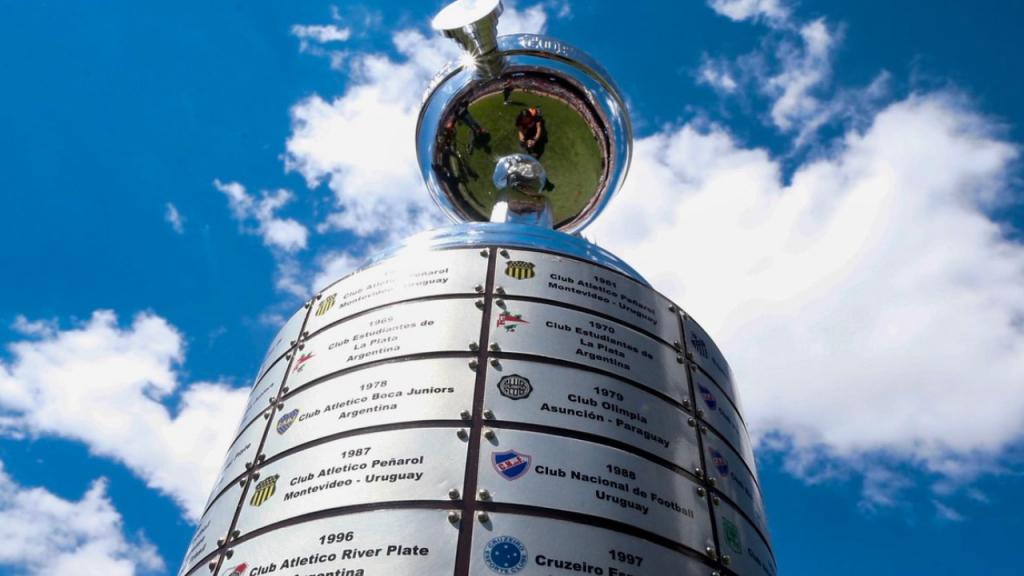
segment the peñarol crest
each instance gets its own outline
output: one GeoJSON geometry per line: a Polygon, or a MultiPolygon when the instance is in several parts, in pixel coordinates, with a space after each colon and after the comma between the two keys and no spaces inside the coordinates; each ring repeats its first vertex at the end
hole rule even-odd
{"type": "Polygon", "coordinates": [[[333,293],[328,296],[324,297],[319,303],[315,312],[315,316],[319,317],[323,315],[331,309],[335,303],[337,293],[333,293]]]}
{"type": "Polygon", "coordinates": [[[276,490],[276,482],[280,476],[275,474],[260,481],[255,487],[254,492],[250,500],[250,504],[255,507],[259,507],[265,502],[273,496],[276,490]]]}
{"type": "Polygon", "coordinates": [[[517,280],[521,280],[533,278],[535,275],[535,265],[529,261],[509,261],[506,266],[505,271],[506,275],[517,280]]]}

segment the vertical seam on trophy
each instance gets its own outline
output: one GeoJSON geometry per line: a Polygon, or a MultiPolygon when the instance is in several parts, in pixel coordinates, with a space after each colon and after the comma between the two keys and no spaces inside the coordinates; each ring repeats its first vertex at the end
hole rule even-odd
{"type": "Polygon", "coordinates": [[[487,374],[491,312],[495,280],[497,247],[488,247],[488,260],[483,297],[483,305],[473,400],[470,436],[468,444],[462,499],[462,516],[458,541],[454,574],[458,576],[469,575],[473,531],[475,527],[477,504],[476,493],[478,484],[479,462],[483,424],[483,408],[487,374]]]}

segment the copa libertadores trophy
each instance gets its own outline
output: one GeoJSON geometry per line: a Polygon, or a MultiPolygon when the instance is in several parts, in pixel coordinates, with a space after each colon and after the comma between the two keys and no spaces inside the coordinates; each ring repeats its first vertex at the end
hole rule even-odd
{"type": "Polygon", "coordinates": [[[415,141],[427,188],[455,224],[414,237],[320,292],[290,319],[276,337],[259,371],[241,422],[179,574],[318,576],[489,575],[768,575],[776,574],[752,451],[728,365],[716,345],[696,322],[622,261],[576,234],[599,214],[624,181],[631,155],[631,129],[625,105],[612,80],[592,58],[558,40],[536,35],[496,36],[500,0],[459,0],[438,13],[433,26],[460,44],[468,56],[444,69],[427,89],[415,141]]]}

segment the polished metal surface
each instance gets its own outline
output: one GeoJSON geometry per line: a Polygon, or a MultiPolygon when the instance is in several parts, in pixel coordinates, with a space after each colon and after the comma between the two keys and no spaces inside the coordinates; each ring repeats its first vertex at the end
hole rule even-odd
{"type": "Polygon", "coordinates": [[[496,276],[496,286],[509,296],[527,296],[575,305],[611,316],[624,323],[651,333],[668,343],[678,342],[682,337],[679,319],[671,302],[647,286],[631,279],[580,261],[551,254],[513,250],[501,252],[498,264],[499,272],[496,276]]]}
{"type": "Polygon", "coordinates": [[[709,377],[699,370],[692,370],[691,375],[693,383],[693,388],[700,417],[730,443],[743,458],[749,468],[756,473],[756,467],[754,455],[747,430],[737,410],[721,390],[713,383],[709,377]]]}
{"type": "Polygon", "coordinates": [[[270,407],[271,402],[276,396],[288,370],[289,361],[283,357],[258,380],[250,393],[241,423],[238,428],[237,435],[266,409],[270,407]]]}
{"type": "Polygon", "coordinates": [[[712,378],[719,388],[725,392],[739,410],[743,410],[734,388],[731,369],[723,354],[707,332],[691,317],[686,315],[683,322],[685,339],[689,357],[712,378]]]}
{"type": "Polygon", "coordinates": [[[477,249],[431,252],[411,252],[400,257],[385,260],[360,270],[331,285],[323,290],[313,303],[305,331],[309,334],[314,334],[329,324],[372,308],[402,300],[450,294],[473,294],[484,281],[487,269],[487,260],[479,254],[477,249]]]}
{"type": "Polygon", "coordinates": [[[257,379],[264,374],[274,361],[280,358],[298,338],[307,313],[307,309],[303,307],[296,311],[285,324],[277,334],[266,354],[257,375],[257,379]]]}
{"type": "Polygon", "coordinates": [[[294,391],[317,379],[341,370],[352,368],[371,362],[422,353],[449,351],[454,352],[469,352],[468,343],[478,336],[481,313],[472,299],[451,299],[407,303],[379,309],[325,330],[310,338],[297,353],[288,382],[288,390],[294,391]]]}
{"type": "Polygon", "coordinates": [[[493,37],[496,14],[500,14],[500,2],[478,1],[457,2],[441,13],[433,24],[466,49],[467,58],[446,68],[429,87],[417,125],[417,152],[423,178],[439,206],[456,222],[484,221],[529,222],[525,214],[543,212],[551,215],[531,222],[569,232],[580,231],[600,213],[623,182],[630,161],[632,132],[624,101],[608,74],[588,55],[553,38],[531,35],[493,37]],[[544,169],[541,203],[535,191],[526,193],[497,176],[508,168],[501,165],[512,155],[528,155],[544,169]]]}
{"type": "Polygon", "coordinates": [[[333,441],[300,451],[260,467],[258,479],[250,485],[238,519],[237,528],[244,534],[280,521],[317,511],[352,505],[414,500],[447,500],[450,488],[462,489],[467,445],[451,428],[422,428],[373,433],[333,441]]]}
{"type": "Polygon", "coordinates": [[[243,490],[239,484],[235,484],[232,488],[216,499],[199,520],[198,526],[185,554],[185,560],[177,574],[184,574],[198,565],[200,561],[218,548],[218,541],[226,537],[238,505],[243,490]]]}
{"type": "Polygon", "coordinates": [[[488,523],[476,523],[474,527],[473,548],[469,574],[476,576],[492,576],[500,571],[513,561],[503,554],[499,544],[505,543],[526,558],[526,563],[519,574],[530,576],[545,576],[551,574],[586,574],[612,576],[711,576],[712,568],[688,556],[645,540],[606,529],[552,519],[501,513],[490,514],[488,523]]]}
{"type": "Polygon", "coordinates": [[[700,451],[694,426],[688,423],[693,418],[677,407],[636,387],[613,378],[564,366],[516,360],[503,360],[500,369],[489,365],[484,406],[499,420],[533,424],[589,433],[626,443],[670,462],[693,473],[701,469],[700,451]]]}
{"type": "Polygon", "coordinates": [[[446,519],[446,512],[441,510],[382,510],[316,520],[281,528],[233,546],[230,560],[224,562],[218,574],[222,576],[247,576],[271,574],[313,576],[380,576],[453,574],[458,530],[446,519]]]}
{"type": "Polygon", "coordinates": [[[267,436],[263,452],[267,458],[272,458],[284,450],[335,434],[366,427],[387,425],[410,421],[459,420],[461,412],[471,408],[475,375],[467,366],[467,360],[456,358],[434,358],[391,363],[360,370],[326,380],[287,397],[274,415],[273,422],[267,436]]]}
{"type": "Polygon", "coordinates": [[[766,540],[770,540],[763,502],[760,489],[750,471],[744,464],[739,455],[724,443],[714,432],[709,430],[702,438],[707,466],[707,475],[714,481],[713,486],[740,507],[755,524],[766,540]]]}
{"type": "Polygon", "coordinates": [[[259,419],[249,424],[235,440],[229,449],[217,480],[211,493],[211,499],[221,492],[225,486],[233,481],[246,471],[246,466],[256,460],[259,445],[266,427],[263,420],[259,419]]]}
{"type": "Polygon", "coordinates": [[[714,507],[718,529],[719,551],[722,561],[732,572],[745,576],[777,576],[777,569],[775,560],[765,542],[749,522],[741,516],[733,506],[724,500],[714,507]]]}
{"type": "Polygon", "coordinates": [[[624,377],[681,402],[689,397],[685,368],[677,351],[662,343],[619,323],[589,314],[551,305],[522,301],[498,299],[493,306],[491,320],[491,340],[499,345],[501,351],[521,353],[562,360],[602,370],[624,377]]]}
{"type": "Polygon", "coordinates": [[[578,440],[522,431],[496,429],[494,438],[481,447],[479,466],[479,485],[495,503],[512,503],[575,512],[625,523],[697,550],[714,544],[706,497],[699,496],[698,485],[681,474],[620,450],[578,440]],[[510,452],[526,463],[527,470],[513,477],[501,467],[510,452]]]}

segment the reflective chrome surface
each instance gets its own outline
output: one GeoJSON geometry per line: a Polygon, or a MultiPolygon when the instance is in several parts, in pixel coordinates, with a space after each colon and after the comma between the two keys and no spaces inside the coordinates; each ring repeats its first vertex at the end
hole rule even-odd
{"type": "MultiPolygon", "coordinates": [[[[552,227],[567,232],[580,231],[602,211],[627,174],[631,151],[631,128],[623,99],[607,73],[587,55],[555,39],[533,35],[513,35],[497,38],[497,47],[484,57],[474,53],[491,48],[488,42],[490,15],[474,24],[444,30],[469,48],[467,61],[451,65],[436,78],[426,96],[417,127],[417,151],[422,174],[437,203],[455,222],[500,220],[514,221],[507,216],[549,210],[552,227]],[[518,154],[530,156],[544,169],[543,203],[509,187],[504,211],[494,215],[495,206],[506,199],[494,173],[503,159],[518,154]]],[[[536,223],[547,224],[545,217],[536,223]]]]}

